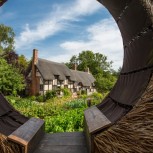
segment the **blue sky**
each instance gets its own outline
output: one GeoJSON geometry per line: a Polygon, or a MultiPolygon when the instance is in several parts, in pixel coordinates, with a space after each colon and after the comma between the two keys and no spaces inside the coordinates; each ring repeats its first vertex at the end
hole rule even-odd
{"type": "Polygon", "coordinates": [[[100,3],[95,0],[31,0],[9,0],[4,6],[0,8],[0,23],[2,23],[13,28],[16,34],[15,41],[15,45],[17,53],[25,55],[29,60],[32,55],[32,50],[35,48],[39,50],[39,57],[58,62],[67,62],[72,55],[77,55],[83,50],[91,50],[95,52],[99,52],[107,56],[109,60],[113,61],[113,68],[117,70],[119,66],[122,66],[123,54],[122,40],[120,33],[116,24],[109,13],[100,3]]]}

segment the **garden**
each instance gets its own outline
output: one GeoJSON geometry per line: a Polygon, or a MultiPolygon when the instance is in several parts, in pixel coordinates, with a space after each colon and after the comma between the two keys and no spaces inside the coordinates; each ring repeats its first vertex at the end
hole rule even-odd
{"type": "Polygon", "coordinates": [[[84,110],[88,108],[87,102],[90,97],[91,101],[91,106],[100,103],[106,94],[102,95],[98,93],[93,94],[89,96],[85,95],[78,96],[80,97],[76,99],[74,99],[69,95],[61,97],[54,97],[45,101],[46,102],[38,102],[36,97],[20,98],[21,97],[8,96],[6,97],[13,106],[16,109],[23,114],[28,117],[34,117],[43,119],[45,122],[45,132],[49,133],[64,132],[83,131],[83,118],[84,118],[83,114],[84,110]]]}

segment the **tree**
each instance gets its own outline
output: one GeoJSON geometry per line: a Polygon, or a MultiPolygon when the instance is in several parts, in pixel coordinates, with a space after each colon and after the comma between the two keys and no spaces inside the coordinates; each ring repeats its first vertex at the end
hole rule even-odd
{"type": "Polygon", "coordinates": [[[112,69],[111,72],[112,75],[116,77],[118,77],[120,75],[121,71],[122,68],[120,66],[117,71],[112,69]]]}
{"type": "Polygon", "coordinates": [[[18,53],[17,55],[15,51],[11,51],[9,52],[8,52],[4,54],[3,55],[2,57],[6,60],[8,64],[15,65],[17,64],[18,60],[18,53]]]}
{"type": "Polygon", "coordinates": [[[11,95],[9,94],[17,95],[17,93],[23,90],[25,86],[23,76],[19,73],[17,69],[8,64],[5,59],[0,58],[0,91],[5,95],[11,95]]]}
{"type": "Polygon", "coordinates": [[[27,69],[30,62],[26,59],[24,55],[19,55],[21,56],[18,56],[17,68],[18,68],[21,74],[25,75],[27,69]]]}
{"type": "Polygon", "coordinates": [[[76,55],[71,58],[69,63],[66,63],[66,64],[69,68],[73,68],[74,63],[76,63],[78,65],[77,69],[81,71],[83,71],[87,69],[88,68],[89,68],[92,74],[95,75],[98,73],[102,73],[104,71],[108,71],[112,68],[111,67],[112,62],[108,62],[107,59],[108,58],[104,55],[99,53],[94,53],[91,51],[83,51],[79,54],[78,58],[76,55]]]}
{"type": "Polygon", "coordinates": [[[8,26],[3,25],[5,24],[0,24],[0,52],[1,54],[5,52],[8,52],[14,50],[14,40],[15,34],[12,28],[8,26]]]}
{"type": "Polygon", "coordinates": [[[96,79],[95,83],[96,87],[99,92],[104,93],[111,90],[113,87],[117,79],[118,78],[114,76],[109,73],[104,75],[103,75],[99,73],[99,75],[98,73],[95,77],[96,79]]]}
{"type": "Polygon", "coordinates": [[[74,64],[77,64],[78,62],[78,57],[75,55],[73,55],[70,60],[70,62],[66,63],[65,64],[71,69],[73,69],[74,68],[74,64]]]}
{"type": "Polygon", "coordinates": [[[10,64],[14,67],[18,69],[21,74],[25,75],[26,70],[28,66],[29,62],[25,57],[24,55],[18,55],[15,51],[11,51],[5,54],[2,54],[4,55],[0,57],[2,57],[6,60],[8,64],[10,64]]]}
{"type": "Polygon", "coordinates": [[[67,66],[72,69],[74,64],[76,64],[78,65],[77,69],[81,71],[83,71],[89,68],[91,73],[92,73],[96,80],[95,82],[96,88],[99,92],[105,92],[111,90],[113,86],[116,81],[116,76],[113,76],[112,74],[112,70],[111,65],[112,67],[112,61],[110,62],[108,62],[107,57],[105,55],[98,53],[93,53],[93,51],[89,51],[89,50],[87,51],[82,51],[78,56],[74,55],[70,60],[70,62],[66,63],[67,66]]]}

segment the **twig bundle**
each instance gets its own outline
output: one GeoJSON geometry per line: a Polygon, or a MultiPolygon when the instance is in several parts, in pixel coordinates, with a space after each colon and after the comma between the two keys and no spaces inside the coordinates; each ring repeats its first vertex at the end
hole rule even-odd
{"type": "Polygon", "coordinates": [[[116,124],[111,127],[107,130],[97,135],[94,140],[97,153],[152,153],[153,151],[153,76],[145,92],[139,100],[136,106],[125,116],[116,124]]]}
{"type": "Polygon", "coordinates": [[[0,153],[21,153],[21,149],[20,151],[21,148],[17,145],[8,141],[7,142],[7,137],[1,134],[0,135],[0,153]]]}

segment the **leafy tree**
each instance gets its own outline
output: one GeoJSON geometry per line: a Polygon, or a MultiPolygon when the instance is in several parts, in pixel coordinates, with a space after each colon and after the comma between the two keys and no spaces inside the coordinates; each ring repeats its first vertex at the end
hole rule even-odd
{"type": "Polygon", "coordinates": [[[0,24],[0,53],[7,52],[14,50],[14,40],[15,34],[12,28],[8,26],[3,25],[5,24],[0,24]]]}
{"type": "Polygon", "coordinates": [[[18,92],[23,90],[25,86],[24,83],[23,76],[19,74],[18,70],[7,63],[5,59],[0,58],[0,90],[3,94],[7,95],[14,94],[12,95],[17,95],[18,92]]]}
{"type": "Polygon", "coordinates": [[[92,53],[94,52],[87,50],[89,51],[83,51],[77,56],[72,56],[69,63],[66,63],[67,66],[72,69],[75,63],[76,64],[78,65],[77,69],[81,71],[83,71],[89,68],[91,73],[93,74],[96,80],[95,84],[98,91],[101,92],[105,92],[111,90],[113,86],[116,81],[116,79],[117,75],[113,75],[111,65],[112,67],[112,61],[110,62],[108,62],[107,57],[105,55],[98,53],[92,53]]]}
{"type": "Polygon", "coordinates": [[[17,66],[20,72],[20,73],[25,74],[28,66],[29,64],[29,62],[24,55],[20,55],[19,57],[18,55],[18,59],[17,66]]]}
{"type": "Polygon", "coordinates": [[[4,55],[2,57],[6,60],[8,64],[10,64],[14,67],[18,69],[21,74],[25,75],[26,70],[28,66],[29,62],[25,57],[24,55],[18,55],[15,51],[11,51],[6,54],[2,54],[4,55]]]}
{"type": "Polygon", "coordinates": [[[95,75],[98,73],[102,73],[104,71],[108,71],[112,68],[111,67],[112,62],[108,62],[107,59],[107,57],[102,54],[98,53],[94,53],[91,51],[83,51],[77,56],[79,57],[75,56],[71,56],[73,57],[71,58],[69,63],[66,63],[66,64],[69,68],[73,68],[74,63],[78,65],[77,69],[81,71],[83,71],[87,69],[88,68],[89,68],[92,74],[95,75]]]}
{"type": "Polygon", "coordinates": [[[3,57],[7,62],[7,63],[12,65],[16,65],[18,61],[18,54],[15,53],[15,51],[11,51],[9,52],[8,52],[4,54],[3,53],[3,57]]]}
{"type": "Polygon", "coordinates": [[[118,78],[110,74],[104,75],[103,75],[99,73],[99,75],[98,73],[95,77],[96,79],[95,84],[98,91],[103,93],[111,90],[113,87],[117,79],[118,78]]]}
{"type": "Polygon", "coordinates": [[[77,64],[78,62],[78,57],[75,55],[73,55],[70,60],[70,62],[66,63],[65,64],[71,69],[73,69],[74,68],[74,64],[77,64]]]}
{"type": "Polygon", "coordinates": [[[111,74],[116,77],[118,77],[120,75],[121,71],[122,68],[120,67],[119,66],[118,70],[113,70],[112,68],[111,73],[111,74]]]}

